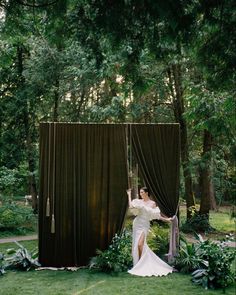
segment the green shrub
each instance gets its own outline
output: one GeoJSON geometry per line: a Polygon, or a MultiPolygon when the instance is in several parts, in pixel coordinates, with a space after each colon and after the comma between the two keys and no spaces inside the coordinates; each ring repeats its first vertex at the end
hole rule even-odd
{"type": "Polygon", "coordinates": [[[186,222],[181,226],[181,230],[185,233],[204,232],[211,232],[215,231],[215,229],[211,227],[210,223],[209,222],[209,215],[207,214],[200,214],[196,210],[190,219],[186,220],[186,222]]]}
{"type": "MultiPolygon", "coordinates": [[[[0,201],[4,201],[7,198],[12,198],[12,196],[17,195],[25,195],[28,189],[27,184],[29,175],[28,166],[26,162],[22,162],[18,167],[14,169],[10,169],[4,166],[0,167],[0,201]]],[[[34,173],[36,178],[38,177],[37,172],[37,170],[32,173],[34,173]]]]}
{"type": "Polygon", "coordinates": [[[175,268],[181,272],[186,273],[192,272],[193,271],[202,266],[207,264],[206,261],[201,258],[200,252],[199,247],[200,249],[200,245],[199,243],[193,244],[195,243],[189,244],[187,241],[182,235],[180,239],[180,244],[178,256],[176,258],[175,264],[175,268]]]}
{"type": "Polygon", "coordinates": [[[224,242],[220,243],[216,243],[208,240],[204,241],[200,235],[198,235],[199,241],[195,244],[190,245],[186,241],[182,240],[180,244],[179,254],[176,259],[176,263],[175,267],[181,271],[186,272],[192,272],[192,281],[197,284],[199,284],[207,288],[225,288],[234,282],[234,274],[232,270],[232,263],[235,258],[235,252],[232,250],[226,247],[224,242]]]}
{"type": "Polygon", "coordinates": [[[130,232],[125,231],[120,235],[116,234],[113,238],[110,246],[105,251],[97,250],[97,256],[92,258],[89,264],[90,269],[95,269],[104,272],[110,273],[114,272],[114,273],[118,272],[127,271],[132,265],[132,258],[131,254],[132,242],[132,237],[130,232]]]}
{"type": "Polygon", "coordinates": [[[206,266],[198,269],[192,273],[192,281],[197,284],[199,284],[207,288],[221,288],[225,289],[227,286],[231,285],[234,281],[234,274],[232,270],[232,263],[235,258],[235,252],[228,248],[226,248],[224,242],[218,244],[212,241],[206,240],[200,244],[199,250],[200,252],[200,257],[208,262],[206,266]]]}
{"type": "Polygon", "coordinates": [[[167,228],[157,223],[156,223],[152,225],[150,230],[150,234],[148,235],[147,242],[149,246],[157,255],[162,256],[167,253],[168,253],[169,241],[169,227],[167,228]]]}
{"type": "Polygon", "coordinates": [[[33,213],[31,208],[21,206],[14,203],[7,203],[0,207],[0,230],[3,231],[11,230],[28,229],[33,229],[36,223],[36,218],[34,214],[33,213]]]}
{"type": "Polygon", "coordinates": [[[3,167],[0,168],[0,194],[4,194],[8,195],[12,194],[12,187],[15,187],[17,182],[16,175],[16,169],[8,169],[8,168],[3,166],[3,167]]]}

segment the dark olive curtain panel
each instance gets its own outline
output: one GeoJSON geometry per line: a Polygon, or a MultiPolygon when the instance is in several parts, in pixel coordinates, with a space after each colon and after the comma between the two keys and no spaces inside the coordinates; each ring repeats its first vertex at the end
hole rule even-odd
{"type": "Polygon", "coordinates": [[[126,191],[128,186],[127,169],[126,129],[125,125],[49,123],[41,123],[40,128],[40,183],[39,206],[39,262],[44,266],[77,266],[86,265],[91,257],[95,255],[96,249],[106,249],[115,233],[121,230],[127,204],[126,191]]]}
{"type": "Polygon", "coordinates": [[[39,204],[39,262],[44,266],[77,266],[86,265],[91,257],[96,254],[96,249],[103,249],[107,248],[114,234],[120,231],[122,227],[127,205],[126,190],[128,186],[127,155],[127,139],[133,140],[130,148],[136,157],[143,180],[152,192],[162,212],[168,216],[175,215],[178,199],[179,173],[179,124],[93,124],[59,123],[41,123],[40,128],[40,181],[39,204]]]}
{"type": "Polygon", "coordinates": [[[129,128],[132,135],[132,145],[145,185],[149,188],[154,198],[161,210],[166,216],[172,216],[176,214],[179,197],[179,180],[180,158],[180,143],[179,124],[134,124],[129,128]]]}

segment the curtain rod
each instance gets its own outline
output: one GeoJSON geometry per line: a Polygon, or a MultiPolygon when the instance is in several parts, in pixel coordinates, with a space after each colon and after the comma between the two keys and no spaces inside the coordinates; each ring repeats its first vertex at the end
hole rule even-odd
{"type": "Polygon", "coordinates": [[[100,122],[102,123],[94,122],[85,123],[75,122],[41,122],[38,124],[69,124],[86,125],[179,125],[179,123],[136,123],[132,122],[118,123],[106,123],[100,122]]]}

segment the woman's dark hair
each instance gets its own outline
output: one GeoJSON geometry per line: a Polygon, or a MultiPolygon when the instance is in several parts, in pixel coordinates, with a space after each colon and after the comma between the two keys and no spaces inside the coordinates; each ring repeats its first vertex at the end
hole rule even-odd
{"type": "Polygon", "coordinates": [[[141,187],[140,190],[142,190],[148,194],[148,196],[150,196],[150,192],[148,188],[146,187],[141,187]]]}

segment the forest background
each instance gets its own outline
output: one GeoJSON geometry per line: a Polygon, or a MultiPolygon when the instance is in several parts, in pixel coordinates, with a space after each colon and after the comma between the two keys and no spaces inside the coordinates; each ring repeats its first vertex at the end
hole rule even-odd
{"type": "Polygon", "coordinates": [[[216,210],[222,204],[234,205],[236,187],[235,164],[236,157],[235,140],[236,121],[235,78],[236,56],[236,5],[234,0],[216,0],[137,1],[127,0],[122,1],[100,0],[1,0],[0,5],[0,193],[2,202],[16,196],[32,195],[34,211],[37,212],[39,145],[39,122],[93,122],[118,123],[127,122],[150,123],[179,123],[181,132],[181,175],[180,198],[186,203],[187,217],[189,220],[194,213],[208,221],[210,209],[216,210]]]}

